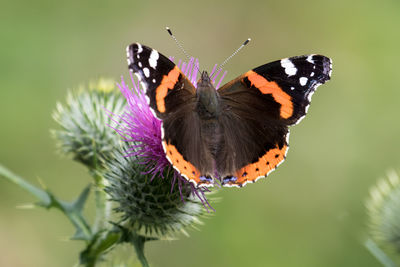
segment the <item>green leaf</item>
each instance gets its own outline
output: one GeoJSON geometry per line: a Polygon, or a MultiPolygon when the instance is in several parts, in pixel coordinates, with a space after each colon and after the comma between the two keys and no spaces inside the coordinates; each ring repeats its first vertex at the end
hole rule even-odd
{"type": "Polygon", "coordinates": [[[85,204],[90,192],[90,189],[91,185],[88,185],[82,192],[79,196],[75,201],[73,204],[73,209],[77,211],[82,212],[85,204]]]}

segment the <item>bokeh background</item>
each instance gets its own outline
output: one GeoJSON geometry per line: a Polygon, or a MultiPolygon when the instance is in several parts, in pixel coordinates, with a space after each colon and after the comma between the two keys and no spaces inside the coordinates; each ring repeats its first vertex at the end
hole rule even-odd
{"type": "MultiPolygon", "coordinates": [[[[208,69],[224,60],[249,36],[253,41],[227,65],[227,81],[252,68],[280,58],[310,53],[320,53],[331,57],[334,63],[332,80],[318,89],[306,119],[292,129],[290,150],[286,162],[267,179],[241,189],[223,189],[217,195],[222,201],[213,205],[216,211],[198,231],[190,231],[190,237],[182,237],[177,241],[154,242],[146,244],[146,253],[152,266],[381,266],[363,246],[366,235],[364,202],[370,186],[389,169],[399,167],[400,127],[399,123],[400,105],[399,65],[400,59],[400,2],[395,0],[369,1],[356,0],[274,1],[119,1],[91,0],[85,1],[18,0],[2,2],[0,12],[0,162],[36,185],[39,179],[63,199],[72,199],[91,179],[84,167],[56,153],[54,140],[50,137],[49,129],[56,127],[51,115],[57,101],[63,101],[68,88],[73,88],[102,76],[115,79],[128,74],[125,57],[125,46],[137,41],[155,48],[166,55],[184,57],[163,27],[169,25],[190,54],[200,59],[201,68],[208,69]]],[[[73,232],[73,228],[58,211],[16,209],[19,205],[34,202],[34,197],[0,177],[0,266],[74,266],[82,243],[66,240],[73,232]]],[[[93,213],[91,205],[87,211],[89,218],[93,213]]]]}

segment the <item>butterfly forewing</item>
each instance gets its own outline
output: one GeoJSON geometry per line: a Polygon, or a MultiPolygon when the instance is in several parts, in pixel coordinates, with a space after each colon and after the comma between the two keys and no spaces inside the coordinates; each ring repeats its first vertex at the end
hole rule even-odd
{"type": "Polygon", "coordinates": [[[201,176],[201,172],[207,173],[207,170],[212,170],[212,159],[209,152],[204,144],[203,138],[200,134],[200,123],[197,115],[194,111],[196,102],[196,88],[173,62],[157,51],[144,45],[136,43],[127,46],[127,56],[129,69],[137,76],[145,89],[150,107],[154,112],[155,116],[162,120],[162,144],[167,158],[176,170],[185,178],[196,185],[209,185],[212,181],[201,176]]]}
{"type": "Polygon", "coordinates": [[[264,177],[276,168],[285,159],[288,148],[289,126],[298,123],[306,114],[312,95],[317,87],[330,79],[331,69],[331,59],[318,55],[308,55],[290,58],[269,63],[249,71],[223,86],[218,91],[221,98],[221,112],[220,122],[224,131],[224,143],[218,156],[217,161],[218,171],[222,174],[224,186],[241,186],[249,182],[254,182],[259,178],[264,177]]]}

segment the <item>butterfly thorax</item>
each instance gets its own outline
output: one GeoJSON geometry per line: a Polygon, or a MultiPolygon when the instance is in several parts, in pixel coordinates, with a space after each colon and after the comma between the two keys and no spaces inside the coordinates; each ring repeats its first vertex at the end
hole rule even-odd
{"type": "Polygon", "coordinates": [[[207,72],[203,71],[200,79],[197,84],[196,97],[197,97],[196,110],[201,120],[212,120],[218,118],[219,108],[218,102],[219,103],[218,95],[217,91],[213,85],[209,76],[207,72]]]}
{"type": "MultiPolygon", "coordinates": [[[[215,89],[207,72],[203,71],[200,79],[197,84],[196,97],[196,111],[199,117],[200,121],[200,132],[204,146],[208,148],[208,150],[211,154],[212,158],[215,159],[219,146],[221,139],[221,130],[220,126],[218,122],[219,112],[219,96],[216,89],[215,89]]],[[[206,175],[213,175],[213,172],[207,172],[206,175]]]]}

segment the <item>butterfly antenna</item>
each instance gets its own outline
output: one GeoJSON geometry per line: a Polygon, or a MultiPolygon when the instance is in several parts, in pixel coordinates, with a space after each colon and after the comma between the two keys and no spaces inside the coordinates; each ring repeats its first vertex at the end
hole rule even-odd
{"type": "MultiPolygon", "coordinates": [[[[181,44],[173,34],[170,28],[168,27],[166,27],[166,29],[167,31],[174,40],[175,42],[182,51],[186,57],[188,61],[190,61],[190,57],[186,51],[181,44]]],[[[200,74],[201,76],[201,73],[196,64],[194,64],[194,66],[200,74]]]]}
{"type": "Polygon", "coordinates": [[[220,70],[222,70],[223,66],[233,57],[245,46],[251,41],[251,38],[248,38],[235,52],[231,55],[221,64],[220,65],[217,70],[212,73],[210,78],[216,73],[220,70]]]}

